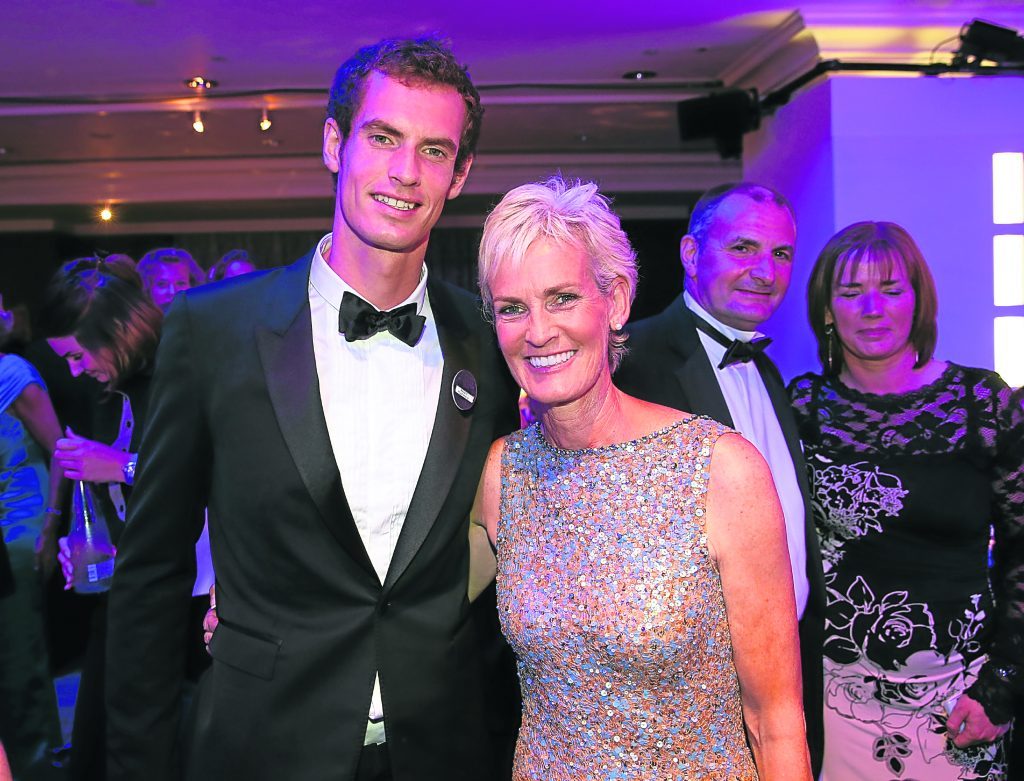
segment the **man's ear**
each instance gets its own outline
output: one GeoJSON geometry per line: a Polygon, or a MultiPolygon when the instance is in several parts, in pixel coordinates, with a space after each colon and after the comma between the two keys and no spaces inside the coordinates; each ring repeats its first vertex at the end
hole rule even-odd
{"type": "Polygon", "coordinates": [[[680,257],[684,272],[684,275],[688,278],[695,279],[697,275],[697,261],[699,253],[699,249],[695,239],[691,234],[687,234],[682,237],[680,244],[680,257]]]}
{"type": "Polygon", "coordinates": [[[333,173],[337,174],[340,170],[340,157],[343,146],[343,139],[337,124],[333,118],[328,118],[325,122],[323,130],[323,148],[322,152],[324,165],[333,173]]]}
{"type": "Polygon", "coordinates": [[[465,161],[461,169],[456,171],[453,175],[452,181],[448,191],[447,197],[448,201],[458,196],[461,192],[468,176],[471,167],[474,160],[474,156],[469,156],[465,161]]]}

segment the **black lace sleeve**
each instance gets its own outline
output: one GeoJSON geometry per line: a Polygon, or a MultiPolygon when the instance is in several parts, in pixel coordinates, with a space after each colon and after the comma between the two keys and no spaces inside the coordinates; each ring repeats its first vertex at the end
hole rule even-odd
{"type": "Polygon", "coordinates": [[[995,447],[992,482],[994,495],[992,522],[995,534],[992,581],[996,604],[996,609],[988,651],[989,658],[968,694],[982,705],[991,721],[996,724],[1009,723],[1013,714],[1015,697],[1024,693],[1024,389],[1014,391],[1001,384],[998,388],[991,386],[994,429],[991,433],[995,447]]]}
{"type": "Polygon", "coordinates": [[[787,387],[788,392],[801,439],[807,442],[809,430],[814,421],[814,403],[816,375],[808,373],[794,378],[787,387]]]}

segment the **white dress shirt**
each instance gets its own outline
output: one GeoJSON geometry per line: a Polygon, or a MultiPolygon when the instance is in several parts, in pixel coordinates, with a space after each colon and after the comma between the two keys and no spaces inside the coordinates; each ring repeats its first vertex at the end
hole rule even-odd
{"type": "MultiPolygon", "coordinates": [[[[792,568],[798,617],[802,617],[808,600],[809,584],[806,572],[807,560],[804,503],[792,457],[767,390],[754,361],[733,363],[722,369],[717,368],[727,349],[709,335],[698,330],[699,338],[710,360],[736,430],[756,446],[769,466],[785,517],[788,549],[792,568]]],[[[757,332],[742,331],[723,324],[703,309],[689,293],[684,292],[684,301],[687,308],[730,339],[737,339],[746,342],[763,335],[757,332]]]]}
{"type": "MultiPolygon", "coordinates": [[[[383,583],[424,462],[434,422],[441,384],[443,361],[436,325],[426,292],[427,271],[424,266],[417,287],[402,304],[415,303],[426,324],[417,345],[410,347],[385,330],[362,341],[347,342],[339,330],[339,305],[346,290],[364,298],[328,266],[331,242],[330,233],[320,241],[311,266],[308,292],[311,312],[313,345],[321,399],[332,449],[337,463],[345,495],[364,546],[379,579],[383,583]]],[[[375,722],[383,716],[378,676],[375,681],[369,715],[375,722]]]]}

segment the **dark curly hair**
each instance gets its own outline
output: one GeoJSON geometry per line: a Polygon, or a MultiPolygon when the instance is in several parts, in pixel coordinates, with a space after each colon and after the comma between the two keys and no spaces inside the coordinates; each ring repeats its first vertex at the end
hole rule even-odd
{"type": "Polygon", "coordinates": [[[462,173],[470,157],[474,155],[478,143],[483,112],[479,94],[470,79],[466,67],[458,63],[446,42],[433,35],[410,39],[385,39],[375,44],[361,48],[348,60],[339,67],[331,86],[327,106],[327,118],[334,118],[343,140],[349,135],[353,118],[357,112],[365,89],[365,83],[370,73],[376,71],[410,85],[440,85],[452,87],[461,95],[466,105],[467,115],[455,163],[455,173],[462,173]]]}

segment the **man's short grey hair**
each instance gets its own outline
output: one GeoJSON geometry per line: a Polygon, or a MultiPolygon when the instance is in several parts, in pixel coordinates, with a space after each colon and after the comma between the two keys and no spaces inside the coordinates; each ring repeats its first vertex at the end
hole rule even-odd
{"type": "MultiPolygon", "coordinates": [[[[638,274],[635,253],[608,198],[600,193],[595,182],[567,181],[557,174],[542,182],[524,184],[508,192],[495,207],[485,221],[479,254],[478,275],[485,317],[492,322],[494,317],[491,285],[501,264],[521,264],[527,252],[536,241],[546,239],[560,245],[581,249],[589,258],[591,272],[600,291],[608,295],[615,280],[621,278],[626,282],[630,304],[635,297],[638,274]]],[[[612,331],[609,341],[609,362],[612,372],[616,369],[625,353],[626,334],[612,331]]]]}
{"type": "Polygon", "coordinates": [[[793,207],[787,198],[772,188],[752,182],[740,182],[720,185],[706,191],[696,203],[690,216],[688,232],[694,239],[699,250],[704,250],[708,230],[719,206],[728,198],[734,195],[743,195],[759,203],[773,203],[787,210],[795,225],[796,219],[793,207]]]}

